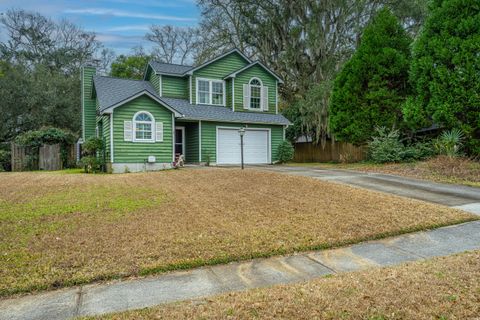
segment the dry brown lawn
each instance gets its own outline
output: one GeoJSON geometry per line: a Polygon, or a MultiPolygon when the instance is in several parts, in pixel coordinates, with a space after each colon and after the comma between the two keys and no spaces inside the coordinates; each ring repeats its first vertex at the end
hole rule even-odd
{"type": "Polygon", "coordinates": [[[113,175],[94,175],[51,173],[14,173],[0,174],[0,296],[21,292],[72,285],[106,279],[140,275],[297,251],[324,248],[475,219],[472,215],[444,207],[311,179],[258,171],[216,168],[199,170],[190,169],[148,173],[113,175]]]}
{"type": "Polygon", "coordinates": [[[371,320],[404,319],[420,320],[425,319],[480,319],[480,251],[476,251],[453,256],[445,257],[383,269],[377,269],[356,273],[343,274],[299,284],[281,286],[227,294],[211,298],[165,305],[154,308],[99,317],[94,319],[110,320],[181,319],[367,319],[371,320]]]}

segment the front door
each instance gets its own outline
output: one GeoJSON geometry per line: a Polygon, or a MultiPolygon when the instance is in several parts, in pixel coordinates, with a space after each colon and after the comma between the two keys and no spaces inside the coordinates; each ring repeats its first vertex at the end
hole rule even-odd
{"type": "Polygon", "coordinates": [[[183,154],[185,157],[185,127],[175,127],[175,157],[176,157],[181,154],[183,154]]]}

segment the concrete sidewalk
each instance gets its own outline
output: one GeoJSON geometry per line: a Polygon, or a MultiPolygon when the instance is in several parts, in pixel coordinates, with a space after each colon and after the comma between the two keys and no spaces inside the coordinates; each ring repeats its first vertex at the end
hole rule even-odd
{"type": "Polygon", "coordinates": [[[375,173],[368,173],[351,170],[331,169],[322,169],[314,167],[304,166],[287,166],[270,166],[259,166],[254,169],[271,171],[293,175],[305,176],[327,181],[337,182],[363,188],[425,201],[449,206],[461,209],[476,214],[480,215],[480,188],[448,184],[437,183],[429,181],[403,177],[394,175],[375,173]]]}
{"type": "Polygon", "coordinates": [[[450,255],[468,250],[480,249],[480,221],[467,223],[375,241],[366,242],[343,248],[303,253],[295,255],[275,257],[201,268],[188,271],[175,272],[141,279],[95,284],[42,293],[18,298],[0,301],[0,319],[10,320],[21,319],[66,319],[77,316],[94,315],[147,307],[170,302],[204,297],[234,291],[302,281],[329,274],[395,265],[408,261],[413,261],[438,256],[450,255]]]}

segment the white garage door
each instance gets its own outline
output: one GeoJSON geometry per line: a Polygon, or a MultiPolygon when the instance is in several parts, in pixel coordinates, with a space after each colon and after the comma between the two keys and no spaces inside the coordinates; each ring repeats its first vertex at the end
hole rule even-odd
{"type": "MultiPolygon", "coordinates": [[[[247,164],[262,164],[269,163],[269,132],[266,130],[250,129],[246,129],[244,137],[244,162],[247,164]]],[[[238,164],[241,162],[240,137],[237,129],[229,129],[219,128],[217,138],[217,164],[238,164]]]]}

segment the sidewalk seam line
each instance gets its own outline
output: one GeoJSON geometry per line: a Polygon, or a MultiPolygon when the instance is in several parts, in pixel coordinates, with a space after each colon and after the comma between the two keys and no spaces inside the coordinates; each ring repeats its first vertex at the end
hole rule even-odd
{"type": "Polygon", "coordinates": [[[332,272],[333,274],[337,274],[338,272],[332,268],[313,258],[308,254],[305,255],[305,256],[312,261],[326,268],[332,272]]]}

